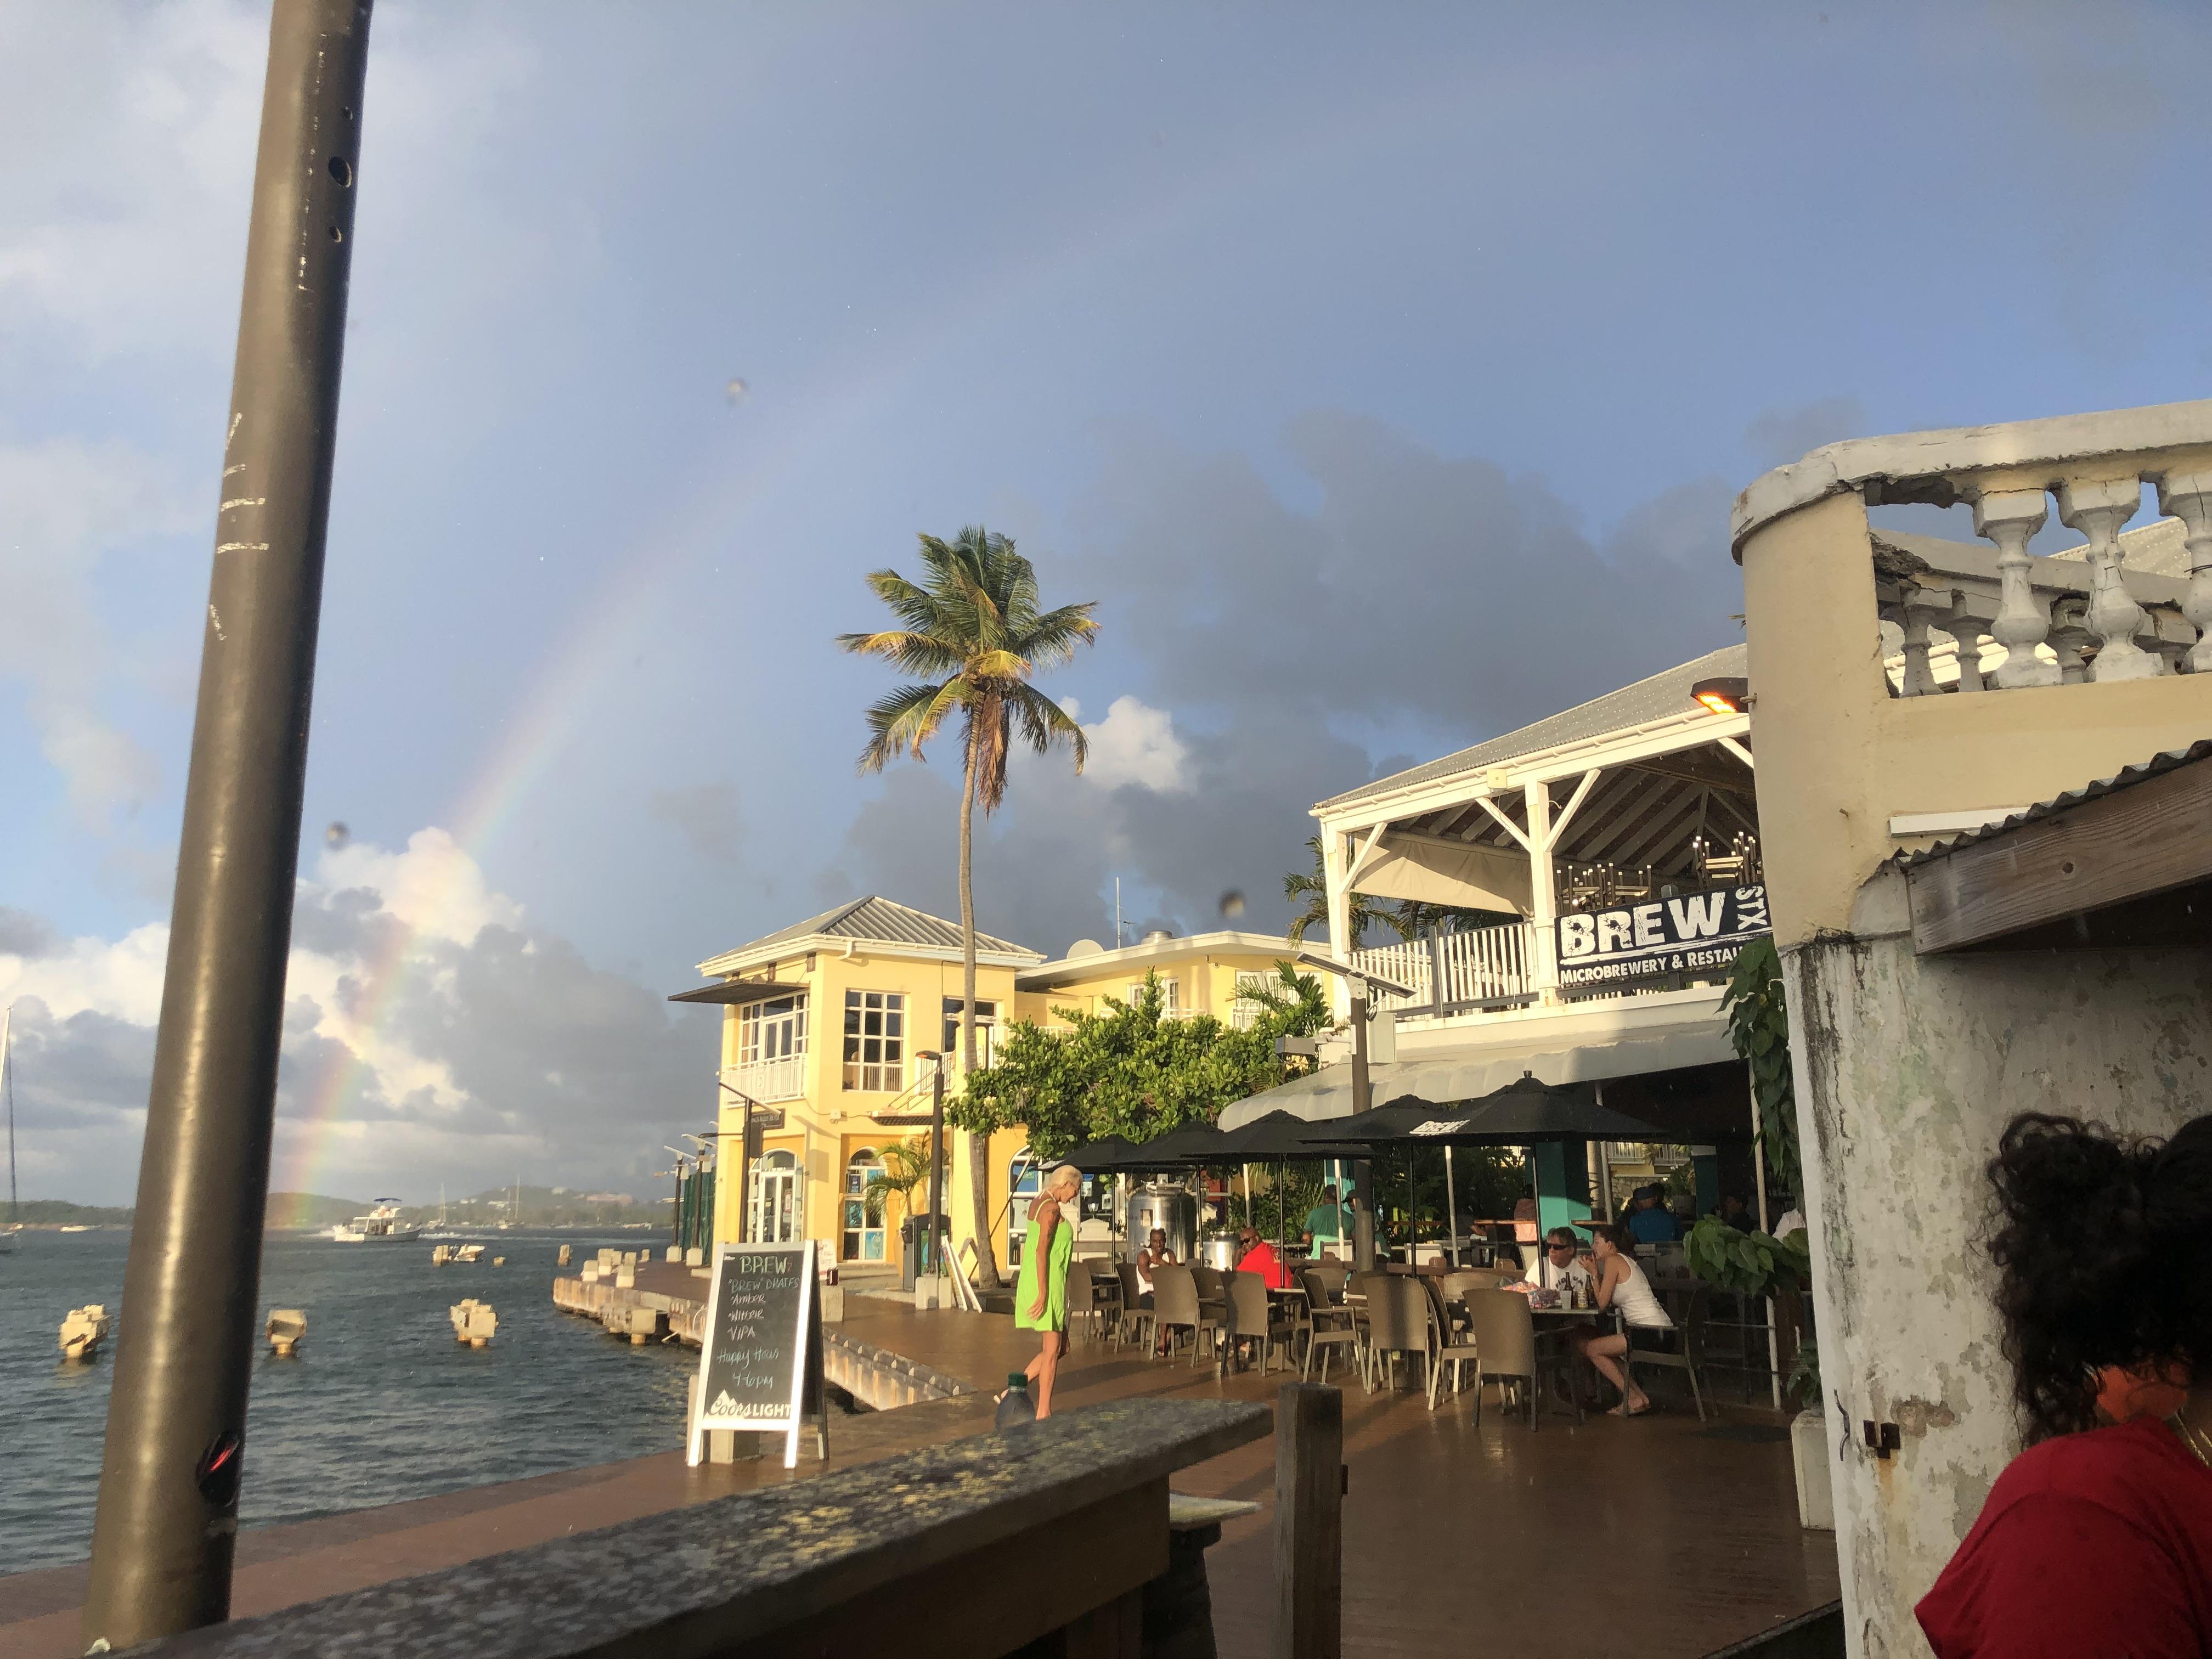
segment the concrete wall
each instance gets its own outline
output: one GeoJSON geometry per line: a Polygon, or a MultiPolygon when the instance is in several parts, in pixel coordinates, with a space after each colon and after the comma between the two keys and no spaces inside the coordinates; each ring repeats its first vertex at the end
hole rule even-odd
{"type": "MultiPolygon", "coordinates": [[[[2018,1443],[1987,1261],[1978,1242],[1989,1192],[1984,1167],[2007,1120],[2036,1108],[2101,1119],[2129,1132],[2167,1132],[2212,1105],[2212,957],[2200,952],[1914,954],[1903,879],[1885,861],[1929,840],[1892,836],[1893,816],[2027,806],[2212,733],[2212,673],[1893,699],[1884,675],[1866,507],[1852,490],[1750,512],[1782,471],[1748,490],[1738,507],[1763,854],[1789,995],[1847,1622],[1853,1655],[1924,1654],[1911,1607],[1944,1566],[2018,1443]],[[1902,1449],[1885,1461],[1865,1449],[1859,1431],[1868,1421],[1898,1425],[1902,1449]]],[[[1942,471],[1923,435],[1887,441],[1923,471],[1942,471]]],[[[1960,453],[1999,453],[2007,428],[1972,434],[1960,453]]]]}
{"type": "Polygon", "coordinates": [[[2129,1133],[2167,1133],[2212,1104],[2212,952],[2037,952],[1917,957],[1912,950],[1902,876],[1887,872],[1869,886],[1850,929],[1784,952],[1809,1210],[1814,1220],[1819,1342],[1827,1401],[1846,1617],[1856,1655],[1923,1654],[1911,1612],[1973,1522],[1992,1482],[2019,1446],[1982,1231],[1989,1190],[1982,1170],[2005,1123],[2020,1110],[2050,1110],[2100,1119],[2129,1133]],[[1865,1420],[1898,1424],[1903,1449],[1887,1461],[1873,1456],[1859,1435],[1865,1420]]]}

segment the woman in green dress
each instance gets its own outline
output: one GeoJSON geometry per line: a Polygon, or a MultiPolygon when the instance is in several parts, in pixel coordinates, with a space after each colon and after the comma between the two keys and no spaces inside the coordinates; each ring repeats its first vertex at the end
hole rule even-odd
{"type": "Polygon", "coordinates": [[[1081,1175],[1073,1165],[1061,1164],[1047,1175],[1043,1193],[1031,1201],[1015,1300],[1016,1326],[1041,1333],[1040,1352],[1026,1366],[1038,1420],[1049,1417],[1058,1360],[1066,1349],[1066,1276],[1073,1253],[1081,1175]]]}

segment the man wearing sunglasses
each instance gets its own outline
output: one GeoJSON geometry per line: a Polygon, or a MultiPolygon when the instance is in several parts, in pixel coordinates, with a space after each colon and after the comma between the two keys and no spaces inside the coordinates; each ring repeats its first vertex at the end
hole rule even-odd
{"type": "Polygon", "coordinates": [[[1574,1231],[1566,1226],[1552,1228],[1523,1277],[1527,1289],[1562,1290],[1575,1281],[1585,1285],[1593,1282],[1588,1270],[1577,1257],[1582,1243],[1574,1231]]]}

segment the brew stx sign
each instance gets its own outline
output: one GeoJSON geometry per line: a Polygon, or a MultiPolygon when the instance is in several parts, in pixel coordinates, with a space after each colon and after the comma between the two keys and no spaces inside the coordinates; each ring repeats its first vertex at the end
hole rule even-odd
{"type": "Polygon", "coordinates": [[[1699,973],[1728,967],[1748,942],[1771,931],[1764,884],[1723,888],[1597,911],[1559,915],[1555,925],[1561,988],[1584,988],[1676,973],[1699,973]]]}
{"type": "Polygon", "coordinates": [[[827,1460],[827,1419],[820,1310],[816,1292],[816,1240],[790,1245],[723,1244],[717,1249],[686,1459],[691,1466],[701,1462],[708,1432],[726,1431],[775,1433],[786,1437],[784,1467],[795,1468],[801,1426],[809,1416],[817,1419],[818,1453],[827,1460]]]}

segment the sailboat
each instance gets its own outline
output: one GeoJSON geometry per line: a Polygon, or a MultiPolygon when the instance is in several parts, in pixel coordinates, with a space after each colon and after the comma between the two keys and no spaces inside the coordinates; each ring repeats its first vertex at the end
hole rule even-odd
{"type": "Polygon", "coordinates": [[[9,1187],[8,1224],[0,1226],[0,1254],[13,1254],[22,1230],[19,1219],[15,1135],[15,1114],[12,1088],[12,1007],[0,1011],[0,1103],[4,1103],[7,1121],[9,1187]]]}

